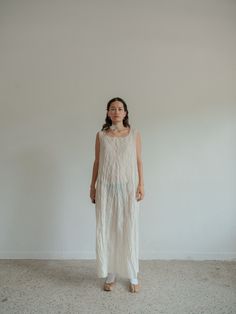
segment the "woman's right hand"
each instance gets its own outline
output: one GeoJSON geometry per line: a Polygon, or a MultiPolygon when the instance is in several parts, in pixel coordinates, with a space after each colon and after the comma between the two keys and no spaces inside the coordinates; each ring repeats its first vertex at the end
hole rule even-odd
{"type": "Polygon", "coordinates": [[[90,196],[92,203],[95,203],[96,192],[96,188],[94,187],[90,187],[90,196]]]}

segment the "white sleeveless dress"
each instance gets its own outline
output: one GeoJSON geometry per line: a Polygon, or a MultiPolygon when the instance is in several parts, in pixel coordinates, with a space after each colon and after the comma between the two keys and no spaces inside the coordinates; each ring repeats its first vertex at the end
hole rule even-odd
{"type": "Polygon", "coordinates": [[[137,130],[131,127],[128,135],[120,137],[116,137],[108,135],[103,131],[99,131],[100,149],[98,174],[96,184],[95,209],[96,207],[96,260],[97,274],[99,278],[106,277],[110,271],[126,278],[133,278],[138,276],[139,268],[139,203],[136,198],[136,192],[138,185],[138,174],[136,148],[136,134],[137,130]]]}

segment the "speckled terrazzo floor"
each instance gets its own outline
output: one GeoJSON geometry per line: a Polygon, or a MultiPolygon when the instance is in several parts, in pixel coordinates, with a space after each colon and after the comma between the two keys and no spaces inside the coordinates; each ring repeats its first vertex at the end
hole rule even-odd
{"type": "Polygon", "coordinates": [[[132,294],[128,289],[129,280],[118,276],[114,290],[110,292],[103,291],[103,285],[105,278],[96,278],[95,260],[0,260],[0,313],[16,314],[23,313],[79,313],[83,314],[108,313],[133,313],[142,314],[146,313],[179,314],[236,314],[236,261],[186,261],[140,260],[140,269],[139,280],[142,287],[140,292],[132,294]]]}

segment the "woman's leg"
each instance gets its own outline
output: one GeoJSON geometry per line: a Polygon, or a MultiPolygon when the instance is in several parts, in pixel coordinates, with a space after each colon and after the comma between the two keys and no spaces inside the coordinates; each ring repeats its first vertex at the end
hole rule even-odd
{"type": "Polygon", "coordinates": [[[130,287],[130,292],[135,293],[135,292],[139,292],[140,290],[140,284],[138,282],[138,278],[134,277],[136,278],[131,278],[130,281],[130,285],[129,289],[130,287]]]}
{"type": "Polygon", "coordinates": [[[108,275],[106,279],[106,283],[109,283],[114,282],[116,276],[115,273],[108,273],[108,275]]]}

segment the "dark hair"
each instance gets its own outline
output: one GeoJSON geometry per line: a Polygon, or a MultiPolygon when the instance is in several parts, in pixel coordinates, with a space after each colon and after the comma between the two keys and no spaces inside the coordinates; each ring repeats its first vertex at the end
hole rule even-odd
{"type": "MultiPolygon", "coordinates": [[[[126,113],[126,115],[123,120],[123,125],[126,127],[130,127],[128,114],[128,110],[126,102],[121,98],[120,97],[117,97],[110,99],[107,104],[107,113],[109,110],[110,106],[114,101],[118,101],[122,103],[123,103],[124,110],[126,113]]],[[[108,115],[106,115],[105,122],[105,124],[104,125],[103,123],[102,130],[106,129],[105,130],[109,129],[112,124],[112,121],[108,115]]]]}

